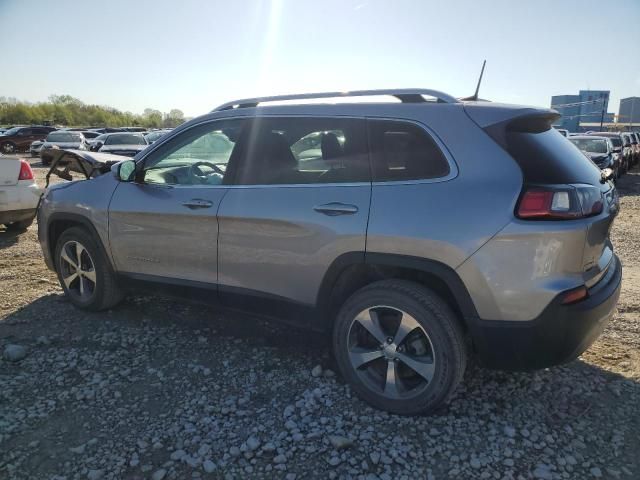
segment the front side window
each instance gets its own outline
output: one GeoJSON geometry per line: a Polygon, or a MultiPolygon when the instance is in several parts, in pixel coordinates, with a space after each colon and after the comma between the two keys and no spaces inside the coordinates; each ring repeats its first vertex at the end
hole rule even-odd
{"type": "Polygon", "coordinates": [[[234,152],[238,139],[242,136],[244,127],[247,122],[243,119],[216,121],[188,129],[172,139],[150,155],[145,162],[144,182],[178,185],[220,185],[224,182],[227,171],[227,166],[234,152]]]}
{"type": "Polygon", "coordinates": [[[430,179],[443,177],[449,174],[450,168],[445,156],[433,139],[424,129],[417,125],[409,122],[396,120],[369,120],[369,138],[373,169],[373,181],[396,181],[430,179]]]}
{"type": "Polygon", "coordinates": [[[371,178],[367,152],[365,123],[363,119],[324,117],[260,117],[252,120],[243,148],[242,162],[238,165],[233,167],[235,183],[242,185],[268,185],[369,182],[371,178]]]}

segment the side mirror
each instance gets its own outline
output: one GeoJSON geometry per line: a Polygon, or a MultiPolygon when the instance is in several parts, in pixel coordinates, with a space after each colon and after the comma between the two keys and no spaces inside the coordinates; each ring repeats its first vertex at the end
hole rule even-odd
{"type": "Polygon", "coordinates": [[[136,168],[136,164],[134,160],[127,160],[118,164],[117,172],[117,176],[120,181],[125,182],[130,182],[134,180],[135,176],[136,168]]]}
{"type": "Polygon", "coordinates": [[[94,151],[97,151],[105,144],[101,141],[99,141],[95,143],[93,147],[94,151]]]}

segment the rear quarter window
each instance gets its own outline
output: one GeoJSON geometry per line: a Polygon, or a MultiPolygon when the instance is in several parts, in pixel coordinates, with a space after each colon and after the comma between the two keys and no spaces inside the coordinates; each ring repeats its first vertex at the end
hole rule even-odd
{"type": "Polygon", "coordinates": [[[512,131],[507,131],[507,150],[520,166],[527,183],[540,184],[585,183],[593,185],[599,185],[601,176],[600,171],[578,148],[554,129],[550,129],[539,133],[512,131]]]}
{"type": "Polygon", "coordinates": [[[450,166],[445,156],[431,136],[424,129],[417,125],[409,122],[397,120],[368,120],[368,128],[370,151],[373,169],[373,181],[396,181],[430,179],[443,177],[448,175],[450,171],[450,166]]]}

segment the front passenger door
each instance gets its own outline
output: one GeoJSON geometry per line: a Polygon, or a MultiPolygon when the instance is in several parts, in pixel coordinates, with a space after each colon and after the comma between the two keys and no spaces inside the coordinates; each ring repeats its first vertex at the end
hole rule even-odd
{"type": "Polygon", "coordinates": [[[143,280],[153,280],[212,288],[217,281],[217,248],[218,226],[216,214],[228,187],[223,185],[227,164],[235,149],[235,141],[243,128],[244,119],[232,119],[209,122],[189,128],[169,140],[142,160],[144,164],[142,178],[132,182],[121,182],[116,189],[109,207],[109,236],[113,257],[118,271],[143,280]]]}

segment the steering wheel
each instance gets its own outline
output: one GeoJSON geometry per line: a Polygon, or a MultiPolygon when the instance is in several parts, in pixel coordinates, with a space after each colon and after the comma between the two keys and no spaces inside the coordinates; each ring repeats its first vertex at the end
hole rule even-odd
{"type": "Polygon", "coordinates": [[[223,176],[225,172],[213,163],[205,161],[200,161],[192,164],[189,168],[188,173],[191,178],[194,178],[202,182],[206,182],[208,175],[202,171],[199,167],[202,166],[206,166],[211,168],[217,173],[223,176]]]}

